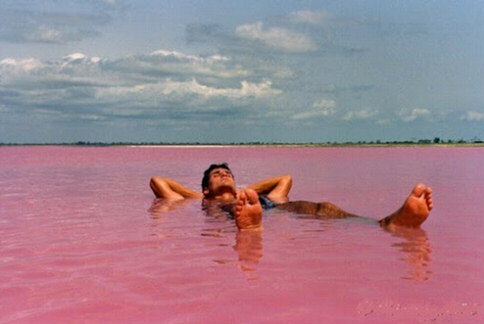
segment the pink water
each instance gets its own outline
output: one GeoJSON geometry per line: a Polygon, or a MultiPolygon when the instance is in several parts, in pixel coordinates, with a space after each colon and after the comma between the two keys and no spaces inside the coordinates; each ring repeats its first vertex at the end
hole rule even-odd
{"type": "Polygon", "coordinates": [[[478,323],[484,321],[484,224],[482,212],[484,208],[484,148],[165,148],[121,147],[99,148],[49,147],[0,147],[0,323],[369,323],[478,323]],[[435,208],[422,230],[390,234],[369,221],[307,219],[282,211],[270,210],[265,213],[263,233],[237,233],[234,222],[226,217],[211,217],[204,214],[198,201],[189,201],[177,207],[155,202],[147,182],[152,175],[170,176],[193,188],[198,188],[202,172],[211,162],[230,162],[239,187],[276,174],[292,173],[294,181],[291,199],[328,200],[348,210],[376,220],[396,210],[416,182],[422,181],[434,187],[435,208]]]}

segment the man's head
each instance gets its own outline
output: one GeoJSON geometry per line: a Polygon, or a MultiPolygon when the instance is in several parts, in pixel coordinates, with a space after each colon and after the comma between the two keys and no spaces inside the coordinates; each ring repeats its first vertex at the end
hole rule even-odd
{"type": "Polygon", "coordinates": [[[221,164],[214,164],[210,165],[208,169],[204,171],[204,176],[203,176],[201,185],[203,194],[207,197],[221,194],[225,192],[233,192],[235,195],[235,184],[233,175],[227,163],[223,163],[221,164]]]}

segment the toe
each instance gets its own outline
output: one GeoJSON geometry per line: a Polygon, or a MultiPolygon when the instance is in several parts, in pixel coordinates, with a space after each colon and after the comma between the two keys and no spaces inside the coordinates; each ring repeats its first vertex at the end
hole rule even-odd
{"type": "Polygon", "coordinates": [[[412,194],[418,197],[420,197],[424,192],[426,188],[426,186],[422,183],[418,183],[413,189],[412,194]]]}
{"type": "Polygon", "coordinates": [[[246,189],[245,192],[247,196],[247,198],[251,205],[252,204],[256,204],[258,201],[258,195],[254,190],[250,189],[246,189]]]}
{"type": "Polygon", "coordinates": [[[432,209],[433,207],[433,201],[432,192],[431,188],[427,188],[426,191],[425,199],[429,209],[432,209]]]}
{"type": "Polygon", "coordinates": [[[247,197],[245,192],[241,192],[238,197],[236,204],[239,205],[244,205],[246,201],[247,197]]]}

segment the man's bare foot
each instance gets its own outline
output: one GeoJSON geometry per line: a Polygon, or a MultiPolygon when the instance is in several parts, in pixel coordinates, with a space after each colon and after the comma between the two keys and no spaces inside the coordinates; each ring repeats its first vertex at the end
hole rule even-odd
{"type": "Polygon", "coordinates": [[[381,226],[392,228],[394,226],[401,226],[413,228],[418,228],[427,218],[433,207],[432,194],[432,189],[419,182],[413,189],[401,208],[394,213],[379,221],[381,226]]]}
{"type": "Polygon", "coordinates": [[[239,230],[252,229],[260,229],[262,226],[262,208],[258,198],[258,194],[253,190],[248,188],[241,191],[238,195],[236,203],[233,209],[234,216],[236,221],[236,224],[239,230]]]}

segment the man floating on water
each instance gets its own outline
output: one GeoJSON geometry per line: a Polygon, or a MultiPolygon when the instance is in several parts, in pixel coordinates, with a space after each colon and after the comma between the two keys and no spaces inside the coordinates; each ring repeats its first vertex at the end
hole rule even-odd
{"type": "MultiPolygon", "coordinates": [[[[156,197],[174,201],[190,198],[203,199],[204,203],[208,205],[215,204],[224,210],[228,210],[234,217],[239,230],[256,230],[262,228],[262,215],[263,209],[276,208],[301,214],[312,215],[318,218],[342,218],[361,217],[354,214],[348,213],[332,203],[327,202],[289,201],[288,195],[292,185],[292,179],[290,175],[284,175],[266,179],[251,185],[239,191],[236,189],[234,177],[232,172],[226,163],[212,164],[204,173],[202,181],[202,192],[196,192],[171,179],[160,177],[151,177],[150,186],[156,197]]],[[[393,229],[399,227],[418,228],[427,218],[433,207],[432,194],[431,188],[419,183],[413,189],[400,208],[390,215],[378,221],[383,228],[393,229]]]]}

